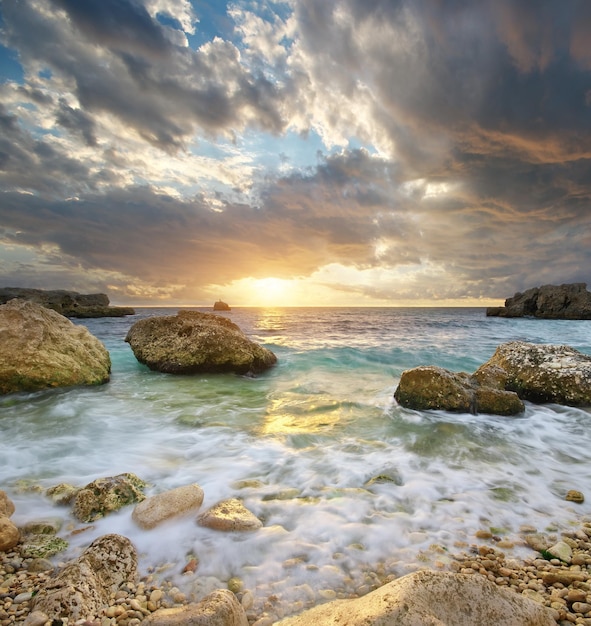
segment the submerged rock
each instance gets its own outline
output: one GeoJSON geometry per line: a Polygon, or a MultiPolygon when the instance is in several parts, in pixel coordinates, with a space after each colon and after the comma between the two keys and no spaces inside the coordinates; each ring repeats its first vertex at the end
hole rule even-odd
{"type": "Polygon", "coordinates": [[[555,403],[573,406],[591,406],[591,356],[586,355],[568,346],[537,344],[520,341],[514,341],[500,345],[490,359],[478,369],[474,376],[485,380],[492,370],[506,390],[515,391],[522,399],[537,403],[555,403]],[[500,378],[497,372],[502,372],[500,378]]]}
{"type": "Polygon", "coordinates": [[[481,385],[478,379],[463,372],[455,373],[436,366],[421,366],[404,372],[394,395],[395,399],[404,407],[419,410],[444,410],[457,412],[486,413],[504,415],[513,415],[523,412],[524,405],[515,393],[481,385]]]}
{"type": "Polygon", "coordinates": [[[134,583],[138,576],[136,551],[130,540],[118,534],[110,534],[98,538],[86,549],[78,559],[67,564],[56,576],[49,579],[47,583],[40,588],[33,601],[33,609],[43,613],[53,620],[67,617],[70,623],[100,614],[101,610],[108,607],[111,595],[115,593],[123,583],[134,583]]]}
{"type": "Polygon", "coordinates": [[[522,293],[516,293],[513,297],[506,299],[504,307],[491,307],[487,309],[486,316],[513,317],[532,317],[550,319],[591,319],[591,292],[587,292],[585,283],[562,284],[561,286],[547,285],[532,288],[522,293]]]}
{"type": "Polygon", "coordinates": [[[133,473],[125,473],[112,477],[99,478],[90,483],[76,493],[73,502],[73,515],[82,522],[91,522],[103,517],[109,513],[118,510],[124,506],[142,501],[146,498],[142,490],[147,485],[133,473]]]}
{"type": "Polygon", "coordinates": [[[79,385],[97,385],[109,382],[111,365],[109,353],[103,344],[84,327],[76,325],[56,312],[34,303],[21,300],[12,300],[6,304],[0,306],[0,351],[2,355],[0,362],[0,394],[79,385]]]}
{"type": "Polygon", "coordinates": [[[437,625],[446,626],[555,626],[556,622],[551,611],[534,601],[507,589],[496,586],[483,576],[425,571],[419,571],[396,580],[360,598],[352,600],[337,600],[311,609],[299,615],[276,622],[276,626],[331,626],[338,624],[345,626],[382,626],[388,624],[403,626],[437,625]]]}
{"type": "Polygon", "coordinates": [[[138,361],[157,371],[174,374],[216,373],[229,372],[240,374],[258,373],[274,365],[278,359],[272,352],[247,338],[239,327],[226,318],[213,314],[190,311],[180,311],[174,316],[162,316],[147,318],[136,322],[129,331],[125,339],[130,345],[138,361]]]}

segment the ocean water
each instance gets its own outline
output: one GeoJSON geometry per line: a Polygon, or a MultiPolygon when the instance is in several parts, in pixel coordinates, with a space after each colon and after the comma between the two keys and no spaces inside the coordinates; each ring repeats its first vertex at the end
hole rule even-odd
{"type": "Polygon", "coordinates": [[[489,358],[500,343],[512,340],[565,344],[591,355],[591,322],[487,318],[484,309],[310,308],[238,309],[222,314],[237,323],[248,336],[277,353],[279,365],[255,378],[226,375],[173,376],[154,372],[138,363],[124,338],[129,327],[142,316],[174,314],[176,309],[145,309],[130,317],[80,321],[109,348],[112,360],[112,381],[102,387],[65,389],[0,397],[0,485],[16,503],[15,523],[46,517],[63,517],[62,536],[71,542],[68,552],[55,557],[56,563],[76,554],[96,537],[109,532],[123,533],[134,542],[140,555],[140,569],[172,581],[193,600],[232,577],[240,577],[261,605],[273,594],[277,612],[290,612],[333,596],[366,592],[376,573],[398,576],[423,566],[444,567],[448,555],[478,541],[474,532],[485,529],[516,546],[508,552],[526,555],[518,530],[525,524],[541,530],[567,528],[591,511],[590,410],[528,403],[524,415],[513,417],[413,411],[400,407],[392,397],[403,370],[427,363],[470,373],[489,358]],[[132,471],[149,483],[148,495],[195,482],[205,490],[204,509],[227,497],[239,497],[265,524],[257,533],[222,533],[197,526],[194,513],[150,531],[139,530],[131,519],[131,506],[94,523],[82,533],[71,533],[89,525],[78,523],[64,507],[55,507],[43,494],[22,485],[52,486],[64,482],[82,486],[97,478],[132,471]],[[570,488],[587,491],[587,501],[579,506],[563,499],[570,488]],[[182,566],[194,555],[200,562],[195,575],[181,575],[182,566]]]}

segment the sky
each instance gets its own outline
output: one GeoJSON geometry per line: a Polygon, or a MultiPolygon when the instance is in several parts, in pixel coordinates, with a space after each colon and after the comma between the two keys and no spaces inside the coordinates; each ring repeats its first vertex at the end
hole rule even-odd
{"type": "Polygon", "coordinates": [[[532,286],[588,281],[591,256],[591,2],[587,0],[143,0],[0,0],[0,285],[108,293],[112,303],[136,305],[211,305],[219,297],[233,306],[490,306],[532,286]]]}

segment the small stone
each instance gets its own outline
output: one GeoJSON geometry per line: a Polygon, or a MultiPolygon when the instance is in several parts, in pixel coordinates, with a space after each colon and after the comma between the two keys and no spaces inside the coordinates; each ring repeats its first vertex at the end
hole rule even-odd
{"type": "Polygon", "coordinates": [[[587,595],[585,591],[580,589],[569,589],[566,598],[568,602],[574,603],[579,602],[577,603],[586,602],[586,595],[587,595]]]}
{"type": "Polygon", "coordinates": [[[151,593],[149,598],[150,602],[157,603],[162,599],[163,593],[160,589],[156,589],[151,592],[151,593]]]}
{"type": "Polygon", "coordinates": [[[49,622],[49,618],[44,612],[38,611],[32,611],[27,617],[24,621],[23,626],[43,626],[48,620],[49,622]]]}
{"type": "Polygon", "coordinates": [[[39,558],[35,558],[28,564],[27,569],[29,572],[36,573],[51,571],[55,568],[49,559],[39,558]]]}
{"type": "Polygon", "coordinates": [[[577,503],[583,503],[584,501],[584,495],[580,491],[574,490],[569,490],[566,495],[565,500],[577,503]]]}
{"type": "Polygon", "coordinates": [[[493,535],[490,531],[484,530],[480,530],[476,531],[475,536],[476,538],[483,539],[491,539],[493,535]]]}
{"type": "Polygon", "coordinates": [[[572,548],[564,541],[560,541],[554,545],[547,550],[551,555],[559,559],[565,563],[570,564],[572,557],[572,548]]]}
{"type": "Polygon", "coordinates": [[[585,614],[591,611],[591,604],[584,602],[574,602],[572,605],[572,609],[577,613],[585,614]]]}
{"type": "Polygon", "coordinates": [[[253,593],[249,590],[246,590],[243,595],[241,601],[242,606],[246,610],[250,609],[254,604],[254,597],[253,593]]]}
{"type": "Polygon", "coordinates": [[[540,604],[544,604],[545,600],[544,596],[538,592],[532,589],[527,588],[529,589],[525,589],[522,593],[523,596],[528,598],[540,604]]]}
{"type": "Polygon", "coordinates": [[[237,577],[233,577],[229,579],[227,587],[231,591],[235,594],[239,592],[243,589],[244,585],[243,581],[239,578],[237,577]]]}

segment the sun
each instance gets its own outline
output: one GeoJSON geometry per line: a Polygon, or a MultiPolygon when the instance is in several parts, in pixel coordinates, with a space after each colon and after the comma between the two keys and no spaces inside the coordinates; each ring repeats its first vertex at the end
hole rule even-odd
{"type": "Polygon", "coordinates": [[[284,306],[291,300],[290,287],[291,281],[272,277],[258,279],[253,279],[251,288],[253,304],[263,305],[284,306]]]}

